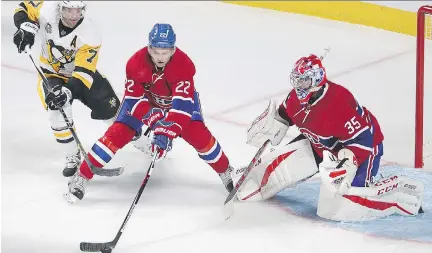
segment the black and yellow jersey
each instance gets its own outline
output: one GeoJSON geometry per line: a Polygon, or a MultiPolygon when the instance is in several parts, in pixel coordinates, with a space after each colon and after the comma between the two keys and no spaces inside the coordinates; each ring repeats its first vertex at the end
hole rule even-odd
{"type": "MultiPolygon", "coordinates": [[[[60,15],[57,2],[31,1],[25,1],[20,3],[15,11],[14,19],[17,29],[24,22],[32,22],[38,24],[40,28],[38,33],[42,43],[40,59],[42,69],[49,75],[57,76],[68,82],[68,86],[73,85],[82,85],[90,89],[92,85],[98,59],[101,42],[100,37],[89,18],[85,17],[79,22],[75,28],[69,28],[64,26],[60,20],[60,15]]],[[[74,87],[73,89],[82,89],[82,87],[74,87]]]]}

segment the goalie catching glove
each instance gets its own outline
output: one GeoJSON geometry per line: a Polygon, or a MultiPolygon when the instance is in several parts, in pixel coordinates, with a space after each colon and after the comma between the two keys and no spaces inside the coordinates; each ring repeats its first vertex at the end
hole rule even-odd
{"type": "Polygon", "coordinates": [[[254,120],[248,128],[247,133],[247,144],[260,148],[266,140],[270,139],[272,146],[278,146],[285,136],[289,128],[288,123],[283,120],[279,115],[277,110],[275,101],[271,99],[267,108],[263,113],[254,120]]]}

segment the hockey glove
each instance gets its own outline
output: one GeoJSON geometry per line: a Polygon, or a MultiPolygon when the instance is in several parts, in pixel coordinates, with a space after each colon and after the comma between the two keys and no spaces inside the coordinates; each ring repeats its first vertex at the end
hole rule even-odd
{"type": "Polygon", "coordinates": [[[164,118],[164,110],[163,110],[160,108],[151,108],[143,118],[142,122],[150,128],[153,129],[154,126],[156,122],[157,122],[163,118],[164,118]]]}
{"type": "Polygon", "coordinates": [[[157,161],[165,157],[168,151],[172,150],[172,140],[179,135],[181,131],[181,127],[177,123],[171,122],[166,122],[163,120],[159,120],[154,126],[154,131],[152,143],[152,150],[153,154],[159,147],[157,161]]]}
{"type": "Polygon", "coordinates": [[[46,95],[45,102],[50,110],[57,110],[62,107],[68,102],[71,103],[72,98],[72,94],[70,90],[64,86],[56,85],[50,93],[48,93],[47,97],[46,95]]]}
{"type": "Polygon", "coordinates": [[[27,45],[31,48],[33,46],[35,38],[36,33],[38,32],[39,28],[38,24],[30,22],[25,22],[21,24],[19,29],[15,32],[13,39],[14,43],[17,47],[18,51],[18,53],[20,53],[24,51],[27,45]]]}

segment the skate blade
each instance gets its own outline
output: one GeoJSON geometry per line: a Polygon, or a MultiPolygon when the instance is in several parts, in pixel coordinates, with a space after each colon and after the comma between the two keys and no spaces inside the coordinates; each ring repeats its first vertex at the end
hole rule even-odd
{"type": "Polygon", "coordinates": [[[68,203],[70,204],[74,204],[78,199],[77,197],[69,192],[68,193],[64,193],[63,196],[68,203]]]}

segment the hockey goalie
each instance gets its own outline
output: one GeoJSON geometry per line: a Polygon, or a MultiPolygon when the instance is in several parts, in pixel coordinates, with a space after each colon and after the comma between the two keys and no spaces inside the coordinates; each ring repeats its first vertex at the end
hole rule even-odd
{"type": "Polygon", "coordinates": [[[260,148],[266,140],[270,140],[273,147],[281,143],[290,127],[297,127],[300,134],[285,145],[281,145],[277,148],[272,148],[257,161],[238,191],[237,196],[240,201],[257,201],[269,199],[281,191],[298,183],[308,179],[317,174],[321,179],[317,211],[317,215],[323,218],[339,221],[356,221],[377,219],[394,214],[414,216],[422,211],[424,185],[416,180],[396,175],[376,180],[380,161],[383,151],[383,136],[378,121],[366,108],[361,106],[350,92],[345,88],[327,80],[326,72],[319,57],[312,55],[299,59],[292,70],[290,78],[293,89],[277,109],[275,101],[271,100],[267,109],[251,123],[247,132],[247,143],[260,148]]]}

